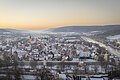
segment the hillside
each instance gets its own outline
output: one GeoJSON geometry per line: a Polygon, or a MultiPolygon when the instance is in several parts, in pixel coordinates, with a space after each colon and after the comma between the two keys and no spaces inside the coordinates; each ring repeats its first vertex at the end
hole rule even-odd
{"type": "Polygon", "coordinates": [[[57,32],[84,32],[97,31],[108,31],[114,29],[118,29],[119,28],[120,30],[120,25],[108,25],[104,26],[68,26],[56,28],[51,28],[46,31],[57,32]]]}
{"type": "Polygon", "coordinates": [[[0,29],[0,34],[8,32],[13,33],[22,33],[29,32],[25,30],[21,30],[11,29],[0,29]]]}

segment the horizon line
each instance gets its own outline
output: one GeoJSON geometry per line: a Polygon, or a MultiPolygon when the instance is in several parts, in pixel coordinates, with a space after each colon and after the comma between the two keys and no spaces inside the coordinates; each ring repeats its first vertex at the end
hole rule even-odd
{"type": "Polygon", "coordinates": [[[59,27],[61,26],[57,27],[52,27],[44,29],[23,29],[11,28],[7,27],[9,28],[4,28],[0,27],[0,29],[9,29],[22,30],[44,30],[52,28],[59,28],[63,27],[76,26],[86,27],[93,26],[93,27],[98,26],[99,27],[100,26],[104,26],[102,27],[107,26],[116,26],[116,25],[120,26],[120,24],[102,24],[104,25],[100,24],[102,25],[69,25],[63,26],[59,27]]]}

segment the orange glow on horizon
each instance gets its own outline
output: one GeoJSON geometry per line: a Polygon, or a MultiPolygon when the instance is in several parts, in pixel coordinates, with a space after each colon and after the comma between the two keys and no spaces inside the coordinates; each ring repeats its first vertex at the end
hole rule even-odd
{"type": "Polygon", "coordinates": [[[81,0],[0,0],[0,28],[11,28],[16,29],[31,30],[44,29],[60,27],[67,26],[81,26],[100,25],[109,25],[120,24],[120,0],[81,0]]]}

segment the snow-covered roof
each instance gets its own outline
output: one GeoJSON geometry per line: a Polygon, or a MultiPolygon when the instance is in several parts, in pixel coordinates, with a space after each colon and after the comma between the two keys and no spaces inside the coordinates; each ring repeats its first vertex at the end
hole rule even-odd
{"type": "Polygon", "coordinates": [[[59,77],[63,79],[66,79],[66,75],[64,74],[59,74],[59,77]]]}

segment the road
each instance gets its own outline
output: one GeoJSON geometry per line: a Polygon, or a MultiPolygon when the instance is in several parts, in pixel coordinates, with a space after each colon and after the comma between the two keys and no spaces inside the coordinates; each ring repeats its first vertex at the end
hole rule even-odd
{"type": "Polygon", "coordinates": [[[120,51],[117,50],[112,48],[111,47],[104,44],[100,42],[94,40],[90,38],[83,36],[81,38],[86,41],[89,42],[95,43],[100,45],[99,46],[106,48],[110,53],[115,55],[119,57],[120,57],[120,51]]]}

